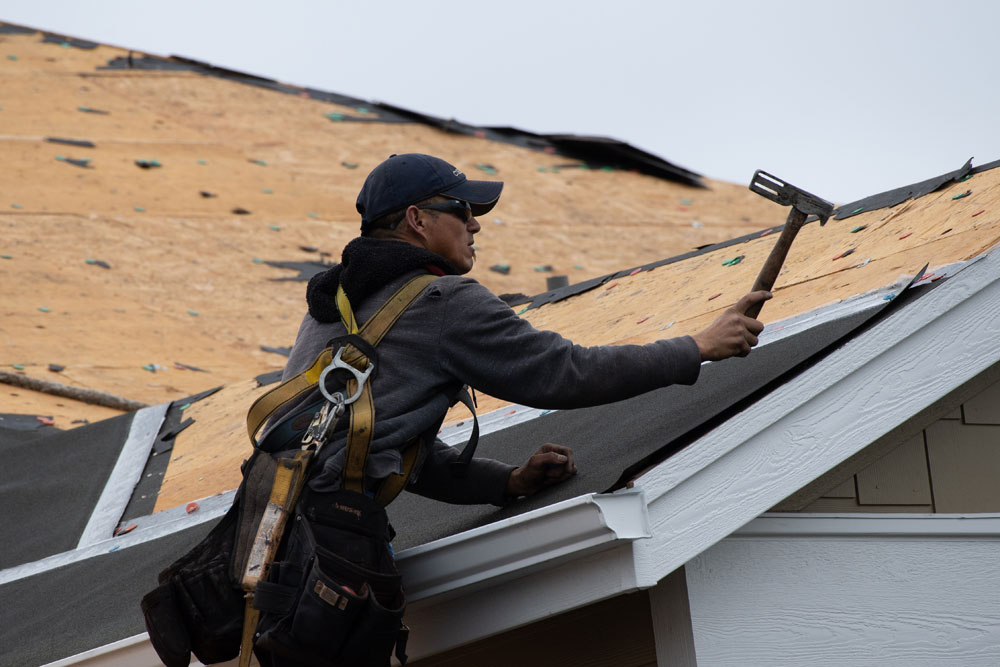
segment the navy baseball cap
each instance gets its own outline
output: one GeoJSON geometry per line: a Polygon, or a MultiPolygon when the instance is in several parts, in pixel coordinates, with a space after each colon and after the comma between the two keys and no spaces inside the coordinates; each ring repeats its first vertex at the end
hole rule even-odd
{"type": "Polygon", "coordinates": [[[356,207],[362,218],[362,231],[369,230],[372,222],[385,215],[437,195],[449,196],[469,203],[474,216],[484,215],[494,207],[500,196],[503,186],[501,181],[471,181],[458,169],[442,159],[425,154],[411,153],[391,156],[373,169],[366,179],[357,199],[356,207]]]}

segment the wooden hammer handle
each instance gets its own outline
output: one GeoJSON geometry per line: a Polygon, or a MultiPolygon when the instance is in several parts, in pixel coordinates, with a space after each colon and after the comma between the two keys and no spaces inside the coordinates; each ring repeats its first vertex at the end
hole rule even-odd
{"type": "MultiPolygon", "coordinates": [[[[783,230],[756,279],[751,291],[765,290],[770,291],[773,287],[790,248],[798,232],[806,220],[806,214],[793,207],[788,217],[783,230]]],[[[763,300],[751,306],[745,313],[748,317],[757,318],[763,305],[763,300]]]]}

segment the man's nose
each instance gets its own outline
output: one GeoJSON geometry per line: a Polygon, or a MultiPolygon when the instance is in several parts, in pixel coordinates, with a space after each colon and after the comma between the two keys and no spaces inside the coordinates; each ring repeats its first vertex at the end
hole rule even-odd
{"type": "Polygon", "coordinates": [[[472,217],[467,225],[467,229],[470,233],[475,234],[481,231],[481,226],[476,217],[472,217]]]}

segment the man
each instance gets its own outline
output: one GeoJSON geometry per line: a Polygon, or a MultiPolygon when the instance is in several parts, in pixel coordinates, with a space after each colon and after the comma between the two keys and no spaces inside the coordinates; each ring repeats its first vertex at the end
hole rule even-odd
{"type": "MultiPolygon", "coordinates": [[[[772,297],[767,291],[749,293],[700,333],[643,345],[581,347],[555,333],[535,329],[477,281],[463,277],[475,264],[474,238],[481,228],[476,218],[489,212],[500,198],[503,182],[473,181],[443,159],[421,154],[393,155],[370,172],[355,204],[361,216],[361,235],[344,247],[341,264],[311,279],[307,291],[308,309],[284,373],[285,380],[306,370],[331,339],[346,334],[336,303],[336,288],[342,286],[360,325],[400,287],[417,274],[440,275],[399,319],[378,346],[376,371],[369,381],[374,398],[375,427],[364,479],[370,488],[402,468],[400,450],[422,437],[426,443],[409,478],[409,490],[446,502],[502,504],[568,478],[577,472],[571,450],[547,443],[521,467],[481,458],[473,459],[465,475],[455,476],[448,465],[459,453],[433,437],[464,384],[503,400],[541,408],[562,409],[586,407],[620,400],[671,384],[694,384],[702,361],[748,355],[764,325],[742,314],[751,305],[772,297]]],[[[295,444],[317,405],[318,390],[277,416],[265,436],[265,446],[273,452],[295,444]]],[[[325,448],[308,485],[319,493],[340,488],[346,430],[340,429],[325,448]]]]}

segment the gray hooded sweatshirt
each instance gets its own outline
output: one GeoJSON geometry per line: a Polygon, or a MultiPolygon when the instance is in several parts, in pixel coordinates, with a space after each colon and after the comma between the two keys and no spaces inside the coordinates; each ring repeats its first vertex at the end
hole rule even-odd
{"type": "MultiPolygon", "coordinates": [[[[582,347],[554,332],[539,330],[516,315],[508,305],[472,278],[446,274],[429,285],[378,344],[375,370],[370,379],[376,420],[365,477],[373,483],[401,470],[401,449],[418,435],[436,433],[460,389],[465,385],[500,399],[542,409],[582,408],[617,401],[672,384],[694,384],[700,372],[700,353],[690,335],[641,345],[582,347]]],[[[410,481],[410,490],[446,502],[503,504],[506,481],[514,466],[483,458],[475,458],[464,478],[453,477],[447,464],[458,456],[459,450],[436,440],[422,452],[410,481]]],[[[322,322],[307,313],[301,325],[282,379],[287,379],[307,369],[331,339],[347,333],[339,321],[322,322]]],[[[346,417],[321,453],[320,468],[309,483],[318,492],[339,488],[346,441],[346,417]]],[[[359,325],[367,320],[399,287],[426,270],[417,269],[398,276],[353,305],[359,325]]],[[[310,414],[322,397],[316,390],[271,422],[303,422],[303,413],[310,414]]]]}

